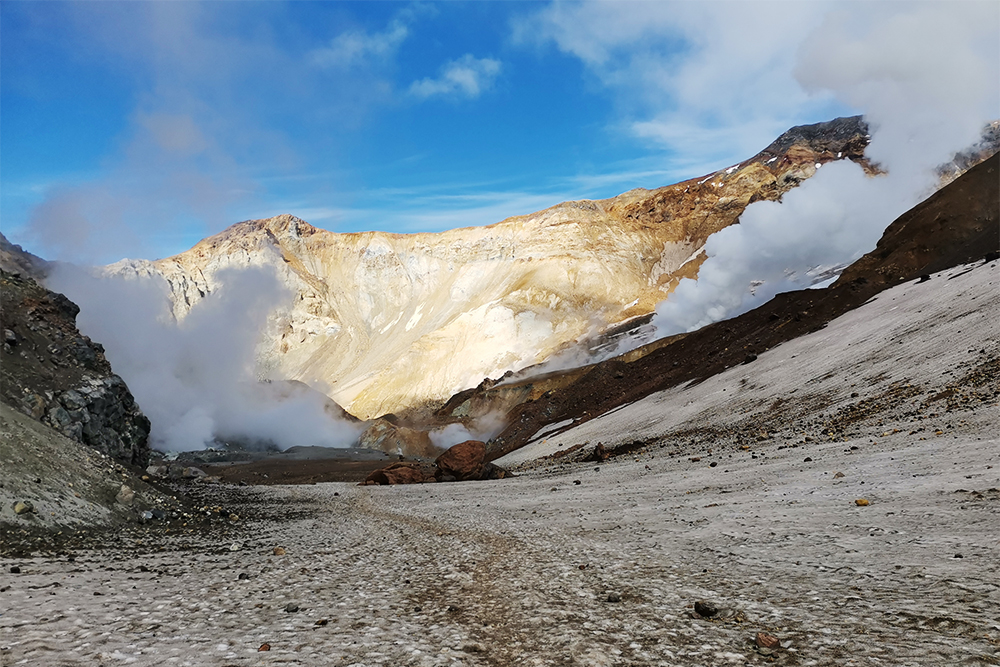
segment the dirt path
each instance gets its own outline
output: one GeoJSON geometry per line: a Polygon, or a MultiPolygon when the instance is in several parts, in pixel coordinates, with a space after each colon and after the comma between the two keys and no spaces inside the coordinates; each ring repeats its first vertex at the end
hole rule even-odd
{"type": "Polygon", "coordinates": [[[837,481],[818,469],[799,474],[800,451],[784,450],[762,466],[749,459],[727,474],[675,457],[640,455],[640,459],[501,481],[417,487],[358,487],[334,484],[273,488],[260,492],[294,513],[253,526],[253,535],[238,551],[205,542],[189,550],[130,555],[114,550],[81,553],[74,559],[4,561],[0,580],[2,664],[353,665],[715,665],[770,664],[798,665],[1000,665],[1000,575],[997,558],[1000,492],[972,486],[962,473],[981,464],[980,440],[953,440],[944,466],[930,465],[931,446],[851,455],[842,443],[827,443],[812,452],[849,473],[837,481]],[[761,630],[771,631],[787,644],[772,657],[756,653],[750,641],[761,630]],[[692,618],[690,606],[703,599],[735,612],[723,621],[692,618]],[[863,488],[873,503],[859,508],[851,501],[863,488]]]}

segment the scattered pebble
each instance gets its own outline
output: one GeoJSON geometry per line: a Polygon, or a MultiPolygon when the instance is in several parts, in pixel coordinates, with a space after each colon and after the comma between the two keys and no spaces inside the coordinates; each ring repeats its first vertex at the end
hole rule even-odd
{"type": "Polygon", "coordinates": [[[708,618],[712,617],[718,614],[718,608],[708,603],[701,601],[696,601],[694,605],[694,611],[700,616],[708,618]]]}
{"type": "Polygon", "coordinates": [[[20,515],[34,512],[34,508],[33,504],[29,501],[17,501],[13,504],[13,508],[16,515],[20,515]]]}

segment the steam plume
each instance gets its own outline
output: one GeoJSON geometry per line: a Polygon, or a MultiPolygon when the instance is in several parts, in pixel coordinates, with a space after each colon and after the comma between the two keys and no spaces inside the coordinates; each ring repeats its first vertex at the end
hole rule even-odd
{"type": "Polygon", "coordinates": [[[81,306],[78,324],[83,332],[105,345],[107,356],[117,373],[123,377],[152,424],[152,445],[164,451],[184,451],[204,448],[217,440],[276,445],[283,449],[295,445],[349,446],[359,435],[357,427],[326,412],[326,397],[318,392],[258,383],[254,365],[255,351],[270,314],[288,302],[290,295],[271,270],[256,268],[220,271],[217,277],[222,286],[197,304],[180,323],[172,318],[166,281],[159,277],[134,279],[98,277],[76,267],[63,265],[54,270],[48,282],[51,288],[62,292],[81,306]]]}
{"type": "Polygon", "coordinates": [[[757,307],[779,292],[811,286],[818,270],[843,267],[874,247],[888,223],[932,192],[937,178],[933,169],[978,139],[983,127],[1000,112],[1000,49],[996,30],[1000,5],[992,3],[854,5],[828,15],[822,25],[802,42],[795,75],[806,91],[830,91],[843,102],[863,110],[873,134],[866,154],[887,173],[870,179],[853,163],[826,164],[815,176],[777,202],[759,202],[747,207],[739,223],[711,236],[705,248],[708,257],[696,280],[684,280],[658,308],[654,321],[660,336],[694,329],[757,307]]]}

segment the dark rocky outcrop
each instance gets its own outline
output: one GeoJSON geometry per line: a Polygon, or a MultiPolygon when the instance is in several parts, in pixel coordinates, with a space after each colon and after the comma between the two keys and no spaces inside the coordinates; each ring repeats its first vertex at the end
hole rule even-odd
{"type": "Polygon", "coordinates": [[[384,485],[500,479],[510,477],[511,473],[506,470],[486,461],[487,450],[486,444],[480,441],[470,440],[452,446],[436,459],[434,466],[417,462],[400,462],[372,472],[362,485],[384,485]]]}
{"type": "Polygon", "coordinates": [[[436,469],[432,466],[426,464],[411,462],[398,462],[371,473],[362,484],[367,485],[387,485],[410,484],[428,483],[437,481],[435,477],[436,469]]]}
{"type": "Polygon", "coordinates": [[[80,309],[65,296],[47,290],[29,278],[0,270],[1,325],[3,332],[2,364],[0,368],[0,398],[16,409],[50,426],[67,437],[89,446],[122,463],[146,467],[150,454],[148,443],[150,424],[139,408],[124,381],[113,372],[105,356],[103,347],[80,333],[74,321],[80,309]]]}
{"type": "Polygon", "coordinates": [[[31,278],[40,282],[48,273],[50,263],[43,259],[24,250],[21,246],[12,243],[0,232],[0,269],[12,273],[31,278]]]}

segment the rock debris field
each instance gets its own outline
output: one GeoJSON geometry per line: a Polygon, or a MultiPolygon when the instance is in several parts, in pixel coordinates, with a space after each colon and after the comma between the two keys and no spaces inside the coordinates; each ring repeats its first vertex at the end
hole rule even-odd
{"type": "Polygon", "coordinates": [[[957,268],[889,291],[822,330],[778,347],[695,386],[663,392],[498,460],[520,473],[514,480],[363,488],[339,483],[249,488],[218,486],[227,504],[252,503],[259,508],[236,543],[203,534],[122,542],[58,557],[3,558],[0,587],[0,665],[999,665],[1000,652],[1000,443],[998,439],[1000,274],[995,263],[957,268]],[[581,443],[580,455],[599,443],[620,454],[598,463],[551,455],[581,443]],[[779,640],[773,648],[757,646],[761,631],[779,640]]]}

